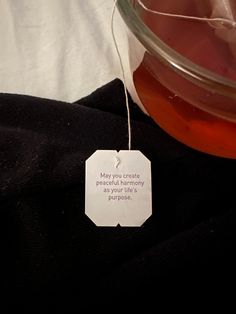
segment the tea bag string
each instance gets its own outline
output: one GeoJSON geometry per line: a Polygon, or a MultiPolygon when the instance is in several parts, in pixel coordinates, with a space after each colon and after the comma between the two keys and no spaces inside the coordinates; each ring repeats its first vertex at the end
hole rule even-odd
{"type": "Polygon", "coordinates": [[[226,26],[234,28],[236,28],[236,21],[235,21],[225,18],[216,17],[212,18],[202,17],[192,16],[182,15],[164,12],[153,10],[147,7],[141,0],[137,0],[138,4],[146,11],[157,15],[163,16],[176,18],[188,20],[197,21],[213,22],[218,23],[222,26],[226,26]]]}
{"type": "Polygon", "coordinates": [[[130,108],[129,104],[128,93],[126,87],[126,82],[124,66],[122,60],[121,54],[120,53],[115,35],[114,28],[114,17],[116,9],[117,1],[119,0],[114,0],[114,3],[111,16],[111,31],[114,44],[117,53],[118,59],[119,57],[119,62],[122,74],[123,85],[124,89],[125,99],[127,113],[128,129],[128,150],[131,150],[131,144],[132,138],[131,127],[130,108]]]}

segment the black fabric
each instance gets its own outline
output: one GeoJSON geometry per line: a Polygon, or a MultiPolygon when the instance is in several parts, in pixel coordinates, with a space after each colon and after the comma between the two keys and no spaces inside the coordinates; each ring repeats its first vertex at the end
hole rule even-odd
{"type": "Polygon", "coordinates": [[[133,148],[141,151],[152,161],[153,215],[141,228],[98,228],[84,215],[84,183],[85,161],[96,149],[111,149],[118,150],[127,148],[127,120],[122,83],[116,79],[87,97],[72,104],[20,95],[0,94],[0,180],[1,284],[4,292],[2,296],[9,311],[15,305],[25,313],[79,313],[81,309],[88,309],[92,304],[109,308],[110,303],[115,308],[127,302],[134,310],[144,304],[145,314],[149,311],[155,313],[157,309],[151,310],[152,306],[159,303],[162,295],[168,296],[180,294],[185,301],[187,292],[194,294],[196,303],[201,299],[200,295],[212,291],[221,295],[227,291],[228,298],[235,279],[234,257],[236,216],[235,193],[236,162],[207,155],[188,148],[167,135],[130,100],[132,122],[133,148]]]}

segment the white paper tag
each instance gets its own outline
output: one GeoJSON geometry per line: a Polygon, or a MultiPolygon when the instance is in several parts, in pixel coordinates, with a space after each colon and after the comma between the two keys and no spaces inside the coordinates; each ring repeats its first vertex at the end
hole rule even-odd
{"type": "Polygon", "coordinates": [[[113,150],[97,150],[86,162],[86,176],[85,199],[85,214],[98,226],[140,226],[151,216],[152,212],[151,163],[140,151],[130,151],[126,150],[118,152],[113,150]]]}

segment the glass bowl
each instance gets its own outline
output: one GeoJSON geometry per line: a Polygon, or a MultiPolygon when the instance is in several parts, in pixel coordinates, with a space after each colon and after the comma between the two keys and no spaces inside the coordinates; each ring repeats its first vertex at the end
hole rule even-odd
{"type": "MultiPolygon", "coordinates": [[[[147,111],[160,127],[176,139],[189,146],[206,153],[229,158],[236,158],[236,28],[232,29],[227,26],[204,21],[199,21],[158,15],[145,11],[136,0],[118,0],[117,6],[122,17],[129,29],[146,49],[142,62],[138,68],[133,74],[134,85],[141,101],[147,111]]],[[[143,0],[144,5],[153,10],[189,16],[206,17],[211,17],[214,11],[210,5],[211,0],[200,1],[196,0],[143,0]]],[[[132,46],[128,51],[132,55],[132,46]]]]}

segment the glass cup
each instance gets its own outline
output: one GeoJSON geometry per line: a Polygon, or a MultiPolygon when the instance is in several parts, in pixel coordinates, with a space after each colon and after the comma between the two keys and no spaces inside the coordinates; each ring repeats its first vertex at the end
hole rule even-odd
{"type": "MultiPolygon", "coordinates": [[[[133,74],[134,85],[141,101],[147,111],[157,124],[173,137],[185,144],[200,151],[227,158],[236,158],[236,30],[227,25],[205,21],[199,21],[158,15],[145,11],[136,0],[118,0],[118,8],[127,26],[146,49],[142,62],[138,68],[133,74]]],[[[212,0],[199,1],[195,0],[143,0],[144,5],[153,10],[188,16],[205,17],[211,17],[214,11],[211,6],[212,0]]],[[[132,55],[132,46],[129,51],[132,55]]]]}

